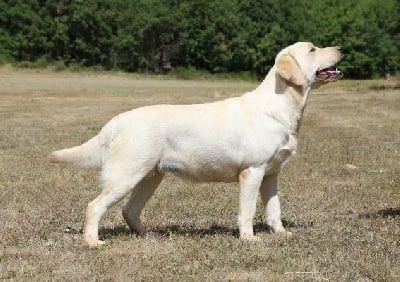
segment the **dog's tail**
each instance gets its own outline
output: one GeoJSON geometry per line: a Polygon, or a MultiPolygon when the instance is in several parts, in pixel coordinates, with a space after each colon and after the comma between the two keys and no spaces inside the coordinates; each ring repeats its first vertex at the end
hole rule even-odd
{"type": "Polygon", "coordinates": [[[52,163],[66,163],[71,164],[76,166],[87,167],[97,166],[101,164],[102,160],[102,147],[99,140],[99,134],[81,145],[70,148],[52,152],[48,157],[48,161],[52,163]]]}
{"type": "Polygon", "coordinates": [[[110,147],[117,134],[118,130],[118,124],[115,120],[117,119],[115,117],[103,127],[99,133],[99,134],[94,137],[81,145],[70,148],[57,151],[51,153],[48,157],[49,162],[54,163],[66,163],[71,164],[77,166],[85,167],[89,167],[100,166],[103,162],[104,157],[107,151],[110,147]]]}
{"type": "Polygon", "coordinates": [[[82,144],[74,147],[52,152],[48,157],[48,161],[52,163],[64,163],[71,164],[76,166],[85,167],[91,167],[98,166],[102,165],[105,157],[108,151],[111,147],[115,139],[118,134],[119,129],[118,124],[115,120],[119,118],[117,115],[117,117],[108,122],[100,131],[98,135],[94,136],[93,138],[82,144]]]}

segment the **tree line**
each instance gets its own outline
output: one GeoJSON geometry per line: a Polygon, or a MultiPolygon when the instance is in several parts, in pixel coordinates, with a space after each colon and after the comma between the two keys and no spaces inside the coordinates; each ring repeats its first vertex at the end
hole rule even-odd
{"type": "Polygon", "coordinates": [[[393,74],[400,70],[400,0],[377,1],[371,0],[185,0],[0,0],[0,62],[43,61],[50,63],[58,62],[64,65],[100,66],[106,69],[118,69],[133,72],[161,72],[180,67],[204,70],[215,73],[248,71],[263,77],[273,64],[276,53],[284,47],[297,41],[311,41],[318,46],[343,45],[346,55],[340,66],[348,78],[366,78],[383,76],[388,73],[393,74]]]}

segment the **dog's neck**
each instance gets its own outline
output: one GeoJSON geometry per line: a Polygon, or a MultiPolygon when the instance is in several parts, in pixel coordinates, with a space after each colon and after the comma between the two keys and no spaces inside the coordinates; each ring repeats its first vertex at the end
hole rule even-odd
{"type": "MultiPolygon", "coordinates": [[[[304,112],[308,99],[311,90],[311,86],[308,86],[305,88],[302,87],[302,93],[303,95],[301,100],[299,104],[298,102],[298,110],[299,108],[298,114],[295,118],[293,125],[293,129],[294,129],[292,132],[293,135],[297,136],[298,133],[302,122],[304,112]]],[[[291,95],[297,95],[292,93],[291,93],[291,95]]]]}
{"type": "Polygon", "coordinates": [[[271,115],[287,127],[292,135],[296,137],[298,134],[301,124],[304,112],[309,96],[311,89],[311,83],[307,81],[307,86],[297,86],[289,83],[279,76],[276,72],[275,68],[273,67],[264,80],[253,92],[260,96],[260,103],[262,98],[268,96],[268,103],[263,107],[267,107],[267,114],[271,115]],[[289,106],[283,109],[283,105],[287,105],[289,106]],[[271,95],[275,96],[271,99],[271,95]]]}

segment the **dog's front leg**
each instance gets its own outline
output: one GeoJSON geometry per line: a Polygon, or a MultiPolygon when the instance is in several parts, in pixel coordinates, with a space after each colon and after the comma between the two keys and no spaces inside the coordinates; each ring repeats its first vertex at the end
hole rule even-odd
{"type": "Polygon", "coordinates": [[[253,234],[253,219],[256,209],[256,204],[257,200],[262,179],[263,179],[265,168],[254,168],[250,167],[242,171],[239,176],[240,190],[239,213],[238,222],[240,234],[240,239],[245,240],[259,240],[259,238],[253,234]]]}
{"type": "MultiPolygon", "coordinates": [[[[282,224],[281,217],[281,210],[279,198],[277,192],[277,174],[269,175],[265,176],[262,182],[260,190],[261,192],[261,196],[265,209],[265,218],[268,225],[274,233],[279,233],[286,232],[284,228],[282,224]]],[[[289,234],[291,232],[287,232],[289,234]]]]}

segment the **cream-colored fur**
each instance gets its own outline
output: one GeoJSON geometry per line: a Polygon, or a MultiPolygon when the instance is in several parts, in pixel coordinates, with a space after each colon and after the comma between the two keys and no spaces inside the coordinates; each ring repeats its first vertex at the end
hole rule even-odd
{"type": "Polygon", "coordinates": [[[241,239],[254,240],[252,221],[256,210],[256,202],[260,191],[265,208],[266,222],[274,232],[285,232],[281,219],[280,204],[277,193],[277,175],[296,150],[298,133],[304,108],[311,88],[327,82],[322,80],[316,81],[316,71],[333,66],[342,59],[341,47],[316,48],[310,43],[300,42],[286,48],[277,55],[275,64],[259,87],[243,96],[212,103],[191,105],[158,105],[139,108],[118,115],[105,125],[98,135],[87,142],[79,146],[54,152],[48,157],[51,162],[66,162],[82,166],[100,165],[102,169],[102,179],[103,189],[100,195],[87,206],[84,235],[86,241],[91,247],[104,243],[98,239],[98,224],[101,217],[110,206],[123,198],[132,191],[131,196],[123,210],[123,215],[130,228],[144,234],[145,230],[139,218],[143,208],[161,181],[166,172],[171,172],[181,177],[197,181],[216,181],[229,182],[240,181],[240,204],[238,222],[241,239]]]}

